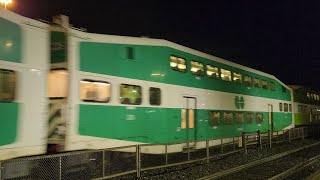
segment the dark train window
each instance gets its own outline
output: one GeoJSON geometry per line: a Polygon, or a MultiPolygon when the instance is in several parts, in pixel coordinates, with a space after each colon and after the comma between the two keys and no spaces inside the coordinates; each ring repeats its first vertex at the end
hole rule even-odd
{"type": "Polygon", "coordinates": [[[246,115],[246,123],[249,123],[247,124],[252,123],[253,123],[254,119],[254,113],[248,112],[246,115]]]}
{"type": "Polygon", "coordinates": [[[220,68],[216,67],[210,65],[205,66],[207,67],[206,72],[208,77],[213,78],[219,78],[220,77],[219,73],[219,69],[220,68]]]}
{"type": "Polygon", "coordinates": [[[221,79],[225,81],[232,81],[231,76],[231,71],[225,69],[221,69],[221,79]]]}
{"type": "Polygon", "coordinates": [[[149,92],[149,101],[151,105],[160,105],[161,103],[161,90],[158,88],[150,87],[149,92]]]}
{"type": "Polygon", "coordinates": [[[268,83],[269,88],[267,88],[273,91],[275,90],[275,84],[272,82],[268,82],[268,83]]]}
{"type": "Polygon", "coordinates": [[[263,120],[263,113],[256,113],[256,122],[257,124],[261,124],[263,120]]]}
{"type": "Polygon", "coordinates": [[[133,60],[134,58],[134,49],[131,47],[127,47],[127,58],[133,60]]]}
{"type": "Polygon", "coordinates": [[[268,85],[267,81],[263,80],[261,80],[261,84],[263,89],[268,89],[268,85]]]}
{"type": "Polygon", "coordinates": [[[90,80],[84,80],[80,81],[80,99],[84,101],[93,102],[105,102],[105,103],[109,101],[111,96],[111,92],[110,94],[111,89],[110,84],[107,82],[98,81],[90,80]]]}
{"type": "Polygon", "coordinates": [[[170,67],[174,70],[182,72],[186,72],[187,67],[186,62],[187,61],[183,58],[178,57],[174,56],[170,56],[170,67]]]}
{"type": "Polygon", "coordinates": [[[239,73],[233,72],[233,81],[240,84],[242,83],[242,75],[239,73]]]}
{"type": "Polygon", "coordinates": [[[252,78],[250,76],[244,75],[244,84],[249,87],[251,86],[252,82],[252,78]]]}
{"type": "Polygon", "coordinates": [[[190,61],[190,65],[191,65],[190,69],[191,73],[196,75],[203,76],[204,74],[204,65],[202,63],[195,61],[190,61]]]}
{"type": "Polygon", "coordinates": [[[284,112],[288,112],[288,104],[286,103],[284,103],[284,112]]]}
{"type": "Polygon", "coordinates": [[[50,70],[48,77],[48,97],[51,99],[62,99],[67,97],[68,93],[68,77],[69,79],[68,71],[65,69],[52,69],[54,70],[50,70]]]}
{"type": "Polygon", "coordinates": [[[142,98],[142,92],[141,86],[125,84],[121,84],[120,87],[120,100],[121,104],[139,105],[141,104],[142,98]]]}
{"type": "Polygon", "coordinates": [[[298,105],[298,112],[302,112],[302,106],[300,105],[298,105]]]}
{"type": "Polygon", "coordinates": [[[16,79],[16,72],[11,70],[0,69],[0,102],[10,102],[14,101],[15,97],[16,79]]]}
{"type": "Polygon", "coordinates": [[[279,111],[283,111],[283,107],[282,103],[279,103],[279,111]]]}
{"type": "Polygon", "coordinates": [[[232,124],[233,122],[233,113],[231,112],[224,112],[223,115],[223,120],[224,124],[232,124]]]}
{"type": "Polygon", "coordinates": [[[213,112],[209,112],[209,124],[212,126],[218,126],[220,123],[220,112],[216,112],[212,111],[213,112]]]}
{"type": "Polygon", "coordinates": [[[261,84],[260,79],[254,78],[253,79],[253,83],[254,87],[260,88],[261,86],[261,84]]]}
{"type": "Polygon", "coordinates": [[[292,104],[289,104],[289,112],[292,112],[292,104]]]}
{"type": "Polygon", "coordinates": [[[242,112],[236,112],[235,115],[235,122],[238,124],[243,124],[244,122],[244,113],[242,112]]]}

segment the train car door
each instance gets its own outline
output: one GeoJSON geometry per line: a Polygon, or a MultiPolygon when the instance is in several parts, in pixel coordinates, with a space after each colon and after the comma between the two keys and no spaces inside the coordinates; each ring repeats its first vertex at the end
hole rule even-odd
{"type": "Polygon", "coordinates": [[[184,130],[185,130],[186,141],[190,143],[185,144],[189,146],[189,147],[193,147],[195,146],[196,134],[195,121],[196,123],[196,98],[194,97],[188,97],[184,96],[183,99],[183,107],[181,110],[181,129],[184,130]]]}
{"type": "Polygon", "coordinates": [[[267,128],[271,131],[275,130],[274,129],[273,113],[273,105],[268,104],[268,127],[270,128],[267,128]]]}

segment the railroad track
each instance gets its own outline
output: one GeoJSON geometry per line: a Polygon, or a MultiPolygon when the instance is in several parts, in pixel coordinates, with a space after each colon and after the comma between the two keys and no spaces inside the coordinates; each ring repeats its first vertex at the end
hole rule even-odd
{"type": "Polygon", "coordinates": [[[318,161],[320,158],[319,152],[320,148],[320,142],[319,142],[299,148],[285,152],[253,162],[233,168],[218,172],[208,176],[200,178],[200,180],[215,179],[273,179],[271,180],[279,179],[283,179],[301,170],[301,171],[305,168],[318,161]]]}

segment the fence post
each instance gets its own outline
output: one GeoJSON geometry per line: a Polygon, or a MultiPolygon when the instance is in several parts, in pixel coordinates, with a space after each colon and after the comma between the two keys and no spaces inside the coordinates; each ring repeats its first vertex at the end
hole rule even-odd
{"type": "Polygon", "coordinates": [[[206,151],[207,163],[209,163],[209,157],[210,155],[209,152],[210,154],[209,149],[209,140],[206,140],[206,151]]]}
{"type": "Polygon", "coordinates": [[[137,145],[136,148],[136,164],[137,178],[140,178],[141,176],[141,163],[140,154],[141,156],[140,152],[141,148],[140,150],[140,145],[137,145]]]}
{"type": "Polygon", "coordinates": [[[271,133],[274,133],[272,132],[269,130],[268,129],[268,133],[269,145],[270,150],[272,146],[272,138],[271,133]]]}
{"type": "Polygon", "coordinates": [[[244,149],[245,154],[247,154],[247,150],[246,137],[245,132],[242,132],[242,145],[244,149]]]}
{"type": "Polygon", "coordinates": [[[168,163],[168,147],[166,143],[165,148],[165,162],[167,166],[168,163]]]}
{"type": "Polygon", "coordinates": [[[221,154],[225,153],[224,152],[224,150],[223,147],[224,149],[223,144],[223,138],[221,138],[221,154]]]}
{"type": "Polygon", "coordinates": [[[0,162],[0,180],[2,180],[2,162],[0,162]]]}
{"type": "Polygon", "coordinates": [[[190,159],[190,145],[188,140],[187,145],[187,150],[188,158],[188,162],[190,159]]]}
{"type": "Polygon", "coordinates": [[[290,144],[291,140],[291,129],[289,129],[288,134],[288,141],[290,144]]]}
{"type": "Polygon", "coordinates": [[[276,137],[277,141],[280,141],[279,135],[279,131],[277,131],[277,139],[276,137]]]}
{"type": "Polygon", "coordinates": [[[63,179],[62,178],[62,158],[60,155],[59,160],[59,180],[63,179]]]}
{"type": "Polygon", "coordinates": [[[102,165],[103,170],[102,173],[103,171],[103,176],[102,177],[106,176],[105,175],[105,150],[102,151],[103,155],[102,153],[103,157],[103,161],[102,159],[103,167],[102,165]]]}
{"type": "Polygon", "coordinates": [[[283,141],[285,141],[285,131],[284,129],[282,134],[283,138],[283,141]]]}
{"type": "Polygon", "coordinates": [[[258,148],[259,146],[261,150],[262,148],[262,144],[261,135],[261,131],[259,130],[257,131],[258,135],[258,148]]]}
{"type": "Polygon", "coordinates": [[[304,139],[304,127],[302,127],[302,139],[304,139]]]}

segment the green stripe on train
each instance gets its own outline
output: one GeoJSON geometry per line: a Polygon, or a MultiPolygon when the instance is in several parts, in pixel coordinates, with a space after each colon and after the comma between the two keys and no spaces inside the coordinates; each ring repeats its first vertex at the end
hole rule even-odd
{"type": "MultiPolygon", "coordinates": [[[[222,123],[215,127],[209,125],[208,118],[209,110],[197,110],[196,113],[195,132],[188,137],[195,137],[192,139],[187,137],[187,129],[181,129],[181,109],[162,108],[142,107],[138,107],[114,106],[90,105],[81,104],[79,110],[79,134],[87,136],[99,137],[130,141],[148,143],[160,143],[183,142],[187,139],[192,140],[204,140],[222,137],[239,136],[242,131],[250,132],[260,130],[263,132],[267,131],[269,127],[267,119],[268,113],[266,112],[263,113],[263,120],[261,124],[257,124],[255,121],[249,124],[235,124],[227,125],[222,123]]],[[[292,113],[280,113],[273,113],[274,121],[274,130],[280,130],[292,124],[292,113]]]]}
{"type": "Polygon", "coordinates": [[[240,69],[210,60],[191,54],[167,47],[155,46],[116,44],[85,42],[80,42],[80,70],[82,71],[129,78],[177,85],[227,92],[254,96],[291,101],[291,96],[290,91],[282,92],[282,85],[273,79],[240,69]],[[209,64],[254,77],[274,82],[276,87],[276,91],[266,90],[262,88],[251,87],[249,88],[243,85],[238,84],[217,79],[208,78],[207,76],[197,77],[189,72],[183,73],[172,70],[169,65],[169,59],[170,55],[174,55],[186,58],[188,61],[187,67],[189,70],[190,64],[189,60],[196,60],[204,63],[205,64],[209,64]],[[132,47],[134,49],[133,58],[128,56],[128,47],[132,47]]]}
{"type": "Polygon", "coordinates": [[[21,50],[22,44],[21,46],[22,41],[21,34],[21,30],[20,26],[14,23],[2,18],[0,18],[0,60],[15,62],[21,63],[21,50]]]}
{"type": "Polygon", "coordinates": [[[0,121],[1,126],[0,127],[0,146],[10,144],[14,142],[16,140],[17,132],[18,115],[19,107],[18,103],[1,103],[0,101],[0,112],[1,116],[0,121]]]}

